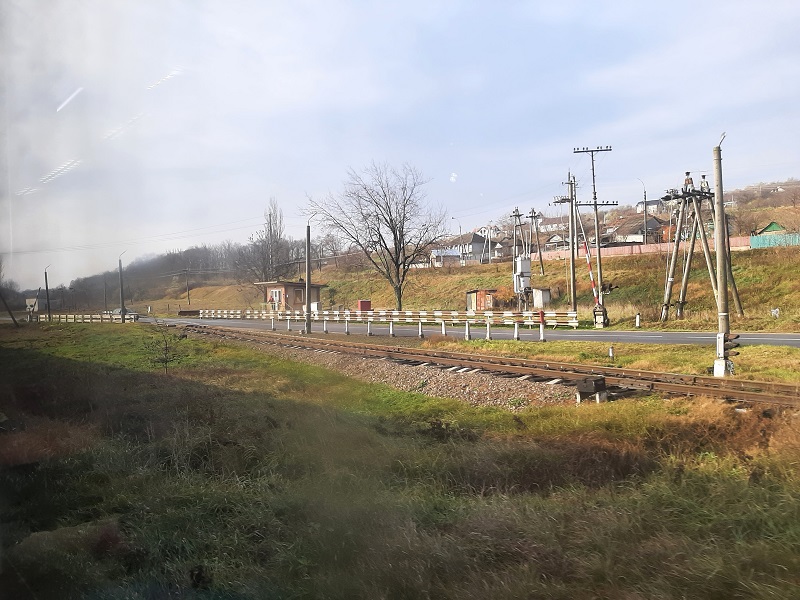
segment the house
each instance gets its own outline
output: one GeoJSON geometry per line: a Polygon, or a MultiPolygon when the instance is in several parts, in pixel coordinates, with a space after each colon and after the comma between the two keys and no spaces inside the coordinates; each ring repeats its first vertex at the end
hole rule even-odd
{"type": "Polygon", "coordinates": [[[546,238],[543,245],[545,251],[560,250],[569,248],[568,233],[555,233],[546,238]]]}
{"type": "Polygon", "coordinates": [[[637,214],[642,214],[645,209],[645,203],[646,205],[646,209],[648,214],[654,215],[663,213],[667,211],[667,207],[661,199],[656,199],[654,200],[649,200],[645,202],[638,202],[635,208],[637,214]]]}
{"type": "MultiPolygon", "coordinates": [[[[641,243],[645,242],[643,234],[645,223],[643,216],[630,215],[626,217],[621,217],[611,224],[608,225],[607,231],[609,234],[610,243],[622,245],[622,244],[641,243]]],[[[647,240],[651,241],[656,241],[661,239],[661,232],[665,223],[660,219],[654,216],[648,216],[646,221],[647,235],[647,240]]]]}
{"type": "Polygon", "coordinates": [[[567,214],[559,217],[545,217],[537,218],[538,227],[540,232],[545,233],[568,231],[569,227],[569,218],[567,214]]]}
{"type": "MultiPolygon", "coordinates": [[[[304,310],[306,303],[306,282],[301,278],[298,282],[284,281],[257,282],[253,285],[266,287],[268,301],[261,306],[266,310],[289,311],[304,310]]],[[[321,289],[326,285],[309,283],[309,292],[312,310],[318,310],[320,306],[321,289]]]]}
{"type": "Polygon", "coordinates": [[[430,262],[430,266],[434,267],[457,266],[463,266],[465,261],[461,257],[459,250],[450,248],[440,248],[431,250],[430,262]]]}
{"type": "Polygon", "coordinates": [[[448,250],[456,250],[461,256],[464,263],[471,262],[488,262],[491,251],[493,258],[498,250],[498,245],[497,241],[491,241],[479,234],[474,232],[467,233],[453,238],[443,244],[441,249],[448,250]]]}
{"type": "Polygon", "coordinates": [[[755,235],[772,234],[783,234],[787,233],[786,229],[775,221],[771,221],[768,225],[756,231],[755,230],[755,235]]]}

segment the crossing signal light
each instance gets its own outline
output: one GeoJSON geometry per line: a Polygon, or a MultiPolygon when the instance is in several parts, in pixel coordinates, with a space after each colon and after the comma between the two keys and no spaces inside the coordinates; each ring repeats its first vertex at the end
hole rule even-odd
{"type": "Polygon", "coordinates": [[[737,334],[725,333],[723,336],[723,355],[725,359],[730,357],[739,355],[739,352],[734,349],[741,345],[736,341],[740,336],[737,334]]]}

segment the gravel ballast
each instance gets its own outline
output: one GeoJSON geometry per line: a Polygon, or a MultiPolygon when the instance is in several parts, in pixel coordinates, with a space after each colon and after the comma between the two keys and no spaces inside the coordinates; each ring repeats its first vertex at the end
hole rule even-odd
{"type": "Polygon", "coordinates": [[[458,399],[475,406],[490,406],[518,412],[530,406],[546,406],[572,404],[576,402],[574,388],[556,383],[526,380],[515,376],[508,377],[480,371],[442,368],[432,365],[416,365],[385,359],[367,358],[330,351],[311,350],[267,344],[257,346],[269,353],[289,360],[309,363],[327,368],[347,376],[374,383],[382,383],[402,390],[434,396],[458,399]]]}

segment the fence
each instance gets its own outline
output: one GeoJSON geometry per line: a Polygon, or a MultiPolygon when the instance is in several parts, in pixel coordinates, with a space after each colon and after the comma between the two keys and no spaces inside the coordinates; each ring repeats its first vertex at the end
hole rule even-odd
{"type": "MultiPolygon", "coordinates": [[[[122,322],[120,315],[96,314],[52,314],[49,322],[60,323],[118,323],[122,322]]],[[[47,322],[49,318],[45,315],[39,314],[31,314],[31,322],[47,322]]],[[[126,316],[125,322],[128,323],[138,320],[137,317],[126,316]]]]}
{"type": "Polygon", "coordinates": [[[789,234],[764,234],[750,237],[750,247],[756,249],[786,246],[796,246],[800,245],[800,234],[796,233],[791,233],[789,234]]]}
{"type": "MultiPolygon", "coordinates": [[[[555,327],[561,325],[577,328],[578,324],[578,315],[576,311],[525,311],[521,312],[505,311],[393,311],[387,310],[361,311],[342,310],[344,311],[311,311],[311,319],[315,321],[334,322],[394,323],[399,324],[445,323],[456,325],[465,323],[476,324],[536,325],[543,323],[555,327]]],[[[305,320],[305,311],[231,310],[209,310],[199,310],[201,319],[251,319],[300,322],[305,320]]]]}

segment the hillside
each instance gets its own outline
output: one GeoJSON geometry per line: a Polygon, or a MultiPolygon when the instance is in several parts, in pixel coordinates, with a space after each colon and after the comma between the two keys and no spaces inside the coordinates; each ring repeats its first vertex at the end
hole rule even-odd
{"type": "MultiPolygon", "coordinates": [[[[607,257],[603,262],[604,280],[619,287],[604,299],[614,326],[631,327],[636,313],[640,313],[644,325],[686,329],[712,327],[716,324],[716,311],[702,254],[695,256],[689,284],[685,320],[659,324],[666,268],[666,255],[607,257]]],[[[795,331],[800,329],[800,248],[777,248],[736,252],[733,256],[733,270],[746,315],[743,320],[732,314],[732,327],[743,330],[778,330],[795,331]],[[769,313],[771,308],[781,308],[780,318],[774,320],[769,313]]],[[[462,268],[420,269],[411,273],[403,305],[409,309],[464,310],[466,291],[479,288],[495,289],[510,285],[511,263],[505,262],[462,268]]],[[[392,291],[387,283],[371,270],[347,271],[326,266],[322,271],[314,271],[311,280],[327,284],[322,296],[324,307],[355,308],[358,299],[371,299],[373,309],[394,308],[392,291]]],[[[191,290],[191,308],[239,309],[259,308],[260,299],[255,288],[238,285],[205,285],[191,290]]],[[[532,286],[551,289],[555,307],[563,307],[568,300],[566,264],[560,262],[545,262],[545,276],[533,275],[532,286]]],[[[178,307],[187,308],[185,290],[177,290],[173,296],[136,301],[134,307],[145,311],[148,304],[156,314],[176,314],[178,307]]],[[[579,309],[587,318],[593,304],[590,284],[584,262],[576,265],[579,309]]],[[[673,292],[673,299],[677,298],[679,280],[673,292]]]]}

